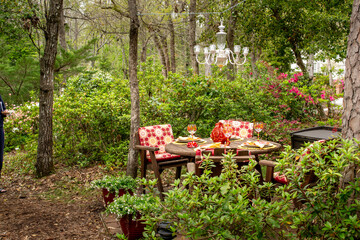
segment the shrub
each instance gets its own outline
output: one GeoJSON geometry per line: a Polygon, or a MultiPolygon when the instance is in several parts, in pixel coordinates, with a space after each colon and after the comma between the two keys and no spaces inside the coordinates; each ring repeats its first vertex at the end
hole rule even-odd
{"type": "Polygon", "coordinates": [[[130,190],[134,193],[137,187],[137,180],[129,176],[119,176],[121,177],[115,176],[105,176],[101,179],[98,179],[91,182],[91,186],[95,188],[103,189],[107,189],[110,192],[117,192],[120,190],[118,189],[130,190]]]}
{"type": "Polygon", "coordinates": [[[125,165],[127,160],[127,153],[130,124],[130,99],[126,81],[112,78],[110,75],[99,72],[89,76],[83,75],[68,80],[68,85],[64,93],[55,100],[54,107],[54,128],[56,156],[70,164],[79,164],[85,166],[94,162],[106,162],[108,167],[116,167],[125,165]]]}

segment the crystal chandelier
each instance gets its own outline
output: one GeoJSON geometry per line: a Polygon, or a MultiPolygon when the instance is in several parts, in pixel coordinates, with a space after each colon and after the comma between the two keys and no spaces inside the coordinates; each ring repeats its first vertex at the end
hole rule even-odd
{"type": "Polygon", "coordinates": [[[221,68],[229,62],[234,65],[243,65],[246,61],[246,57],[249,51],[248,47],[243,47],[243,52],[244,60],[240,63],[241,60],[240,55],[241,49],[240,45],[235,45],[233,53],[229,48],[225,48],[226,42],[226,32],[224,32],[225,27],[221,20],[221,24],[219,27],[220,31],[216,34],[217,38],[217,45],[218,49],[216,49],[216,45],[214,44],[204,48],[205,61],[200,63],[198,56],[201,51],[200,45],[194,45],[194,50],[196,57],[196,61],[200,64],[205,64],[209,65],[214,64],[221,68]]]}

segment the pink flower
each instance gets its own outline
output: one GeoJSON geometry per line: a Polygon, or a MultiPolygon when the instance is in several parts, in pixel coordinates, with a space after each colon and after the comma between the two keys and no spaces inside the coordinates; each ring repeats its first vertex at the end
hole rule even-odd
{"type": "Polygon", "coordinates": [[[9,93],[9,96],[11,96],[11,93],[9,93]]]}
{"type": "Polygon", "coordinates": [[[333,96],[331,96],[329,97],[330,101],[334,101],[335,100],[333,96]]]}
{"type": "Polygon", "coordinates": [[[254,73],[250,72],[250,76],[251,75],[254,73]]]}
{"type": "Polygon", "coordinates": [[[323,94],[325,93],[321,94],[321,98],[324,99],[325,99],[325,94],[323,94]]]}

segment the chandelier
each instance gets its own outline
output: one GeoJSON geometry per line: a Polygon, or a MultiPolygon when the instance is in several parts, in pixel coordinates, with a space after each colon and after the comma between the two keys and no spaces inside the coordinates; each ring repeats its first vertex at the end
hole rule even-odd
{"type": "Polygon", "coordinates": [[[229,49],[230,48],[225,48],[226,44],[226,32],[224,32],[225,27],[221,21],[219,28],[220,31],[216,34],[217,38],[217,45],[218,49],[216,49],[216,45],[214,44],[204,48],[204,53],[205,59],[204,63],[199,61],[198,56],[201,51],[201,47],[198,45],[194,45],[194,50],[196,57],[196,61],[200,64],[205,64],[209,65],[214,64],[221,68],[229,62],[234,65],[243,65],[246,61],[246,57],[249,51],[249,47],[243,47],[243,53],[244,59],[241,63],[240,55],[241,49],[240,45],[234,45],[234,52],[229,49]]]}

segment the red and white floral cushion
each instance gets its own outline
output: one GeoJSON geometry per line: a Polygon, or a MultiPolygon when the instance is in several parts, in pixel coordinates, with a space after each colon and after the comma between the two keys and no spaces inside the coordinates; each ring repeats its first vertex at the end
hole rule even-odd
{"type": "MultiPolygon", "coordinates": [[[[142,127],[139,128],[139,133],[140,145],[152,147],[158,147],[160,151],[155,151],[155,156],[158,162],[159,161],[174,159],[180,157],[179,155],[175,155],[165,152],[165,145],[174,141],[174,139],[171,125],[169,124],[165,124],[167,125],[158,125],[142,127]]],[[[150,155],[148,151],[147,152],[146,156],[149,161],[150,161],[150,155]]]]}
{"type": "Polygon", "coordinates": [[[243,138],[249,138],[253,137],[253,123],[247,122],[238,121],[230,120],[220,120],[219,122],[225,123],[228,122],[232,123],[232,124],[234,131],[233,135],[243,138]]]}
{"type": "MultiPolygon", "coordinates": [[[[284,174],[280,174],[280,172],[274,172],[273,177],[275,181],[283,184],[287,184],[288,182],[288,180],[284,174]]],[[[304,149],[304,151],[301,157],[300,157],[299,156],[299,161],[301,161],[302,157],[303,157],[311,152],[311,148],[313,147],[313,143],[308,146],[308,147],[304,149]]],[[[327,140],[319,140],[315,142],[323,143],[327,140]]]]}
{"type": "Polygon", "coordinates": [[[279,183],[286,184],[288,183],[288,180],[284,174],[281,174],[280,176],[280,172],[274,172],[273,177],[274,180],[279,183]]]}

